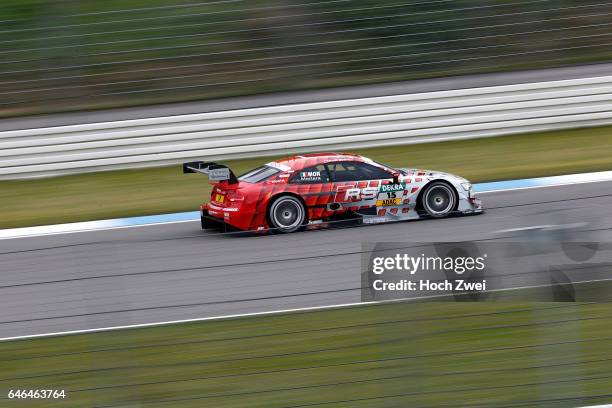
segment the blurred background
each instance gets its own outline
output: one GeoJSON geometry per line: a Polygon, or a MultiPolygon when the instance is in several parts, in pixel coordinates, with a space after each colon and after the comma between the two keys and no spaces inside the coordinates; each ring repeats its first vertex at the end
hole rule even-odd
{"type": "Polygon", "coordinates": [[[558,66],[606,61],[610,58],[612,3],[589,0],[498,0],[486,2],[471,0],[404,1],[398,0],[332,0],[326,1],[272,0],[225,0],[194,3],[175,0],[122,0],[90,1],[4,0],[0,5],[0,116],[8,116],[153,104],[285,91],[558,66]]]}
{"type": "MultiPolygon", "coordinates": [[[[53,234],[0,240],[0,407],[241,407],[281,408],[315,406],[354,407],[575,407],[612,402],[610,306],[600,294],[610,292],[610,244],[611,216],[612,177],[595,182],[516,191],[512,189],[484,194],[485,215],[281,235],[249,236],[200,231],[198,206],[210,198],[210,187],[203,177],[184,176],[178,163],[186,159],[220,159],[238,174],[272,160],[299,151],[335,150],[356,152],[393,166],[427,168],[459,174],[475,183],[612,170],[612,2],[589,0],[308,0],[96,0],[1,0],[0,5],[0,227],[10,235],[13,228],[45,225],[53,234]],[[500,268],[498,278],[512,275],[517,289],[536,276],[544,297],[512,297],[486,302],[402,302],[327,310],[325,306],[360,303],[363,242],[407,242],[496,241],[505,239],[556,246],[549,266],[535,253],[534,268],[518,272],[500,268]],[[114,220],[58,227],[76,233],[56,234],[57,224],[146,215],[164,224],[112,229],[114,220]],[[9,389],[65,389],[66,400],[8,400],[9,389]],[[567,240],[599,241],[586,247],[587,258],[574,262],[564,245],[567,240]],[[204,318],[213,320],[159,326],[159,322],[204,318]],[[97,332],[102,327],[158,326],[97,332]],[[322,308],[313,312],[276,313],[295,308],[322,308]],[[564,277],[574,274],[584,279],[572,287],[564,277]],[[591,259],[594,248],[608,257],[591,259]],[[92,333],[47,336],[77,330],[92,333]],[[244,313],[258,316],[227,319],[244,313]]],[[[524,260],[524,253],[511,254],[507,263],[524,260]]]]}
{"type": "Polygon", "coordinates": [[[210,194],[206,183],[180,175],[172,165],[188,159],[224,160],[239,174],[270,160],[302,151],[333,150],[357,152],[391,165],[438,169],[459,174],[476,182],[604,170],[609,170],[612,151],[612,113],[611,41],[612,3],[571,0],[435,0],[431,1],[369,0],[290,1],[286,0],[226,0],[199,2],[172,0],[109,0],[103,1],[7,0],[0,3],[0,193],[4,214],[0,221],[2,228],[194,210],[210,194]]]}

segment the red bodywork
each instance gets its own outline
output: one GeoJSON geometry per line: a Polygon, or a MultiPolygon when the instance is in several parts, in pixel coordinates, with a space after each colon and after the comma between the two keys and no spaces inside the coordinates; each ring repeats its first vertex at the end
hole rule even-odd
{"type": "Polygon", "coordinates": [[[359,206],[330,210],[327,205],[334,202],[343,201],[336,195],[348,188],[378,187],[382,183],[390,183],[394,174],[394,170],[369,161],[358,155],[338,153],[319,153],[299,155],[276,161],[268,164],[284,169],[260,183],[251,183],[243,181],[230,185],[227,181],[214,182],[210,202],[201,206],[202,213],[220,220],[240,230],[253,230],[258,231],[270,229],[267,217],[268,206],[272,199],[283,194],[291,194],[300,198],[307,209],[307,222],[321,220],[340,215],[344,212],[358,210],[359,206]],[[292,175],[301,170],[321,164],[346,161],[359,162],[367,162],[387,171],[389,175],[389,180],[356,181],[336,182],[325,182],[313,184],[293,184],[288,182],[292,175]]]}

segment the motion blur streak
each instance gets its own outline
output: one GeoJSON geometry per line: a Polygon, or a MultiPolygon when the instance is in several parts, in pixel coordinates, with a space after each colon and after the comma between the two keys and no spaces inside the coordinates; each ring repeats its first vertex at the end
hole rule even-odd
{"type": "Polygon", "coordinates": [[[130,229],[112,230],[2,241],[0,260],[5,270],[0,300],[0,337],[6,337],[137,324],[359,302],[360,296],[361,242],[425,242],[471,240],[497,240],[505,238],[498,231],[541,225],[577,224],[576,239],[610,240],[612,236],[612,221],[608,210],[612,202],[612,181],[492,193],[487,195],[488,214],[483,216],[391,224],[358,228],[321,230],[282,236],[246,237],[199,232],[199,223],[189,222],[130,229]]]}
{"type": "MultiPolygon", "coordinates": [[[[612,2],[601,0],[209,0],[5,0],[0,2],[0,222],[9,229],[0,231],[0,406],[40,406],[40,388],[64,390],[67,398],[45,401],[61,408],[142,406],[286,408],[336,406],[379,408],[394,406],[499,408],[525,406],[612,408],[611,388],[612,184],[612,2]],[[441,170],[460,176],[463,190],[483,195],[484,215],[358,226],[351,220],[313,224],[293,234],[202,231],[197,207],[213,193],[206,179],[183,177],[177,163],[194,160],[223,162],[238,175],[275,157],[319,151],[352,151],[393,166],[441,170]],[[413,271],[419,287],[404,292],[396,286],[417,282],[402,278],[413,271]],[[410,258],[412,267],[373,267],[410,258]],[[388,291],[379,291],[374,283],[387,284],[388,291]],[[428,261],[445,263],[430,269],[428,261]]],[[[214,202],[241,201],[241,192],[221,194],[217,185],[214,202]]],[[[408,188],[398,179],[390,191],[408,188]]]]}
{"type": "Polygon", "coordinates": [[[262,0],[253,5],[240,1],[217,1],[174,5],[164,0],[149,0],[145,6],[133,0],[123,1],[119,10],[114,2],[43,2],[24,0],[0,6],[0,55],[4,56],[1,66],[0,94],[5,96],[0,104],[0,116],[79,110],[205,99],[269,92],[491,72],[530,68],[539,68],[605,61],[610,58],[609,33],[612,11],[610,3],[594,1],[515,0],[489,4],[480,4],[465,0],[404,2],[396,0],[366,1],[298,1],[262,0]]]}

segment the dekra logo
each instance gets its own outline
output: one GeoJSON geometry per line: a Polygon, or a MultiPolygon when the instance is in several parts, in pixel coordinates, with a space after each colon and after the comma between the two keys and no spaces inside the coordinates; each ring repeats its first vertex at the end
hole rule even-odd
{"type": "Polygon", "coordinates": [[[402,183],[398,184],[388,184],[384,185],[384,183],[381,187],[381,192],[392,192],[403,191],[405,188],[405,183],[402,183]]]}

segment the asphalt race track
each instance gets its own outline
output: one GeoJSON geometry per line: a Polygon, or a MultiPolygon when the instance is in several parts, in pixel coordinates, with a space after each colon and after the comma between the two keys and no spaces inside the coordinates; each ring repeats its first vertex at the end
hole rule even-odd
{"type": "Polygon", "coordinates": [[[359,302],[362,243],[387,242],[428,242],[507,239],[514,233],[506,230],[546,225],[575,225],[577,239],[612,241],[612,181],[556,187],[550,187],[482,194],[482,198],[488,210],[484,215],[350,228],[325,229],[285,235],[246,236],[241,234],[224,235],[200,231],[198,222],[190,222],[14,239],[0,240],[0,338],[106,327],[359,302]]]}

